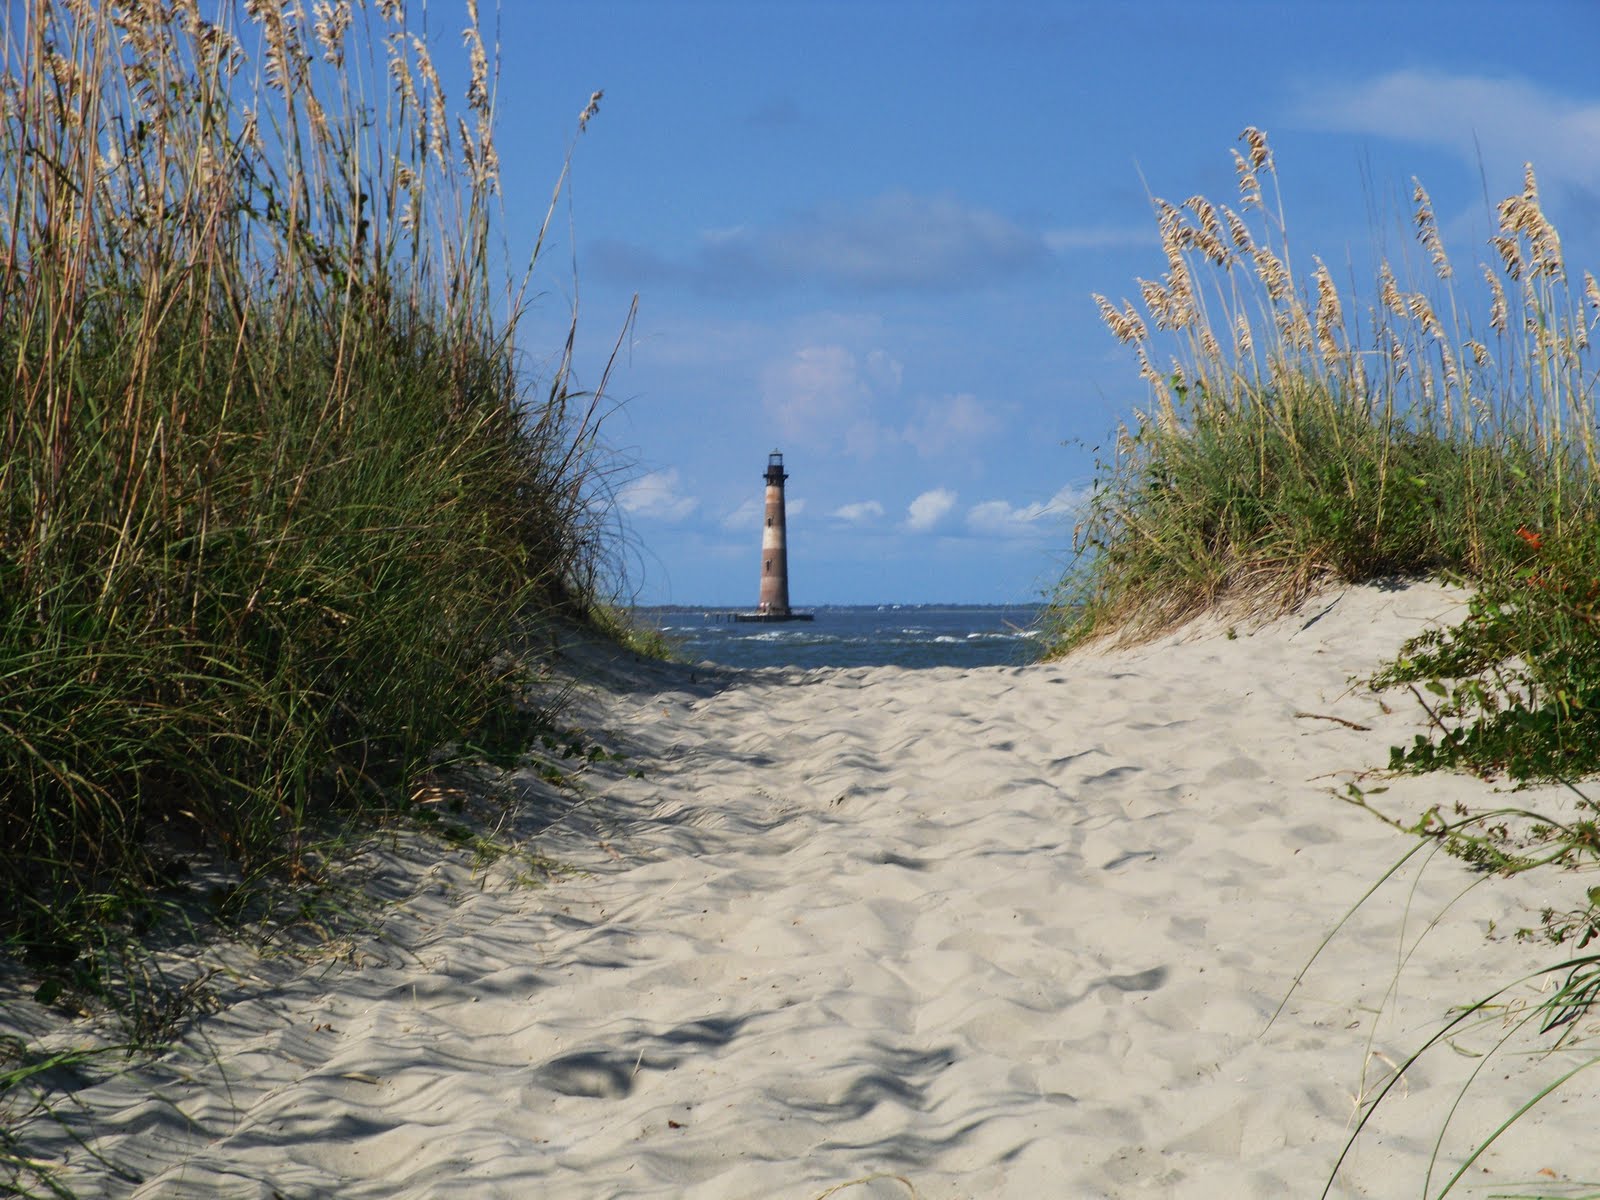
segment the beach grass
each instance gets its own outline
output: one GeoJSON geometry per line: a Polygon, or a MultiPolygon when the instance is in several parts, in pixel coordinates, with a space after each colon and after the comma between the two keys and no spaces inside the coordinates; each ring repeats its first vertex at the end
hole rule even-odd
{"type": "MultiPolygon", "coordinates": [[[[469,745],[519,702],[530,668],[506,649],[533,623],[596,612],[609,578],[600,395],[573,380],[574,330],[537,377],[517,329],[530,304],[527,275],[503,271],[493,57],[470,4],[462,100],[449,101],[415,13],[392,1],[300,7],[263,4],[104,5],[21,0],[5,9],[0,117],[0,387],[0,809],[0,934],[12,954],[51,980],[79,979],[113,930],[138,936],[194,856],[221,856],[246,879],[296,881],[317,867],[316,832],[341,814],[403,811],[448,747],[469,745]]],[[[576,115],[580,133],[597,109],[598,92],[576,115]]]]}
{"type": "Polygon", "coordinates": [[[1421,284],[1407,283],[1386,260],[1364,298],[1341,292],[1328,265],[1313,255],[1309,270],[1292,255],[1267,136],[1250,128],[1234,157],[1240,190],[1236,209],[1194,195],[1179,206],[1154,201],[1167,270],[1159,280],[1139,280],[1140,303],[1094,297],[1111,332],[1130,348],[1152,398],[1118,433],[1077,532],[1079,558],[1057,595],[1057,645],[1063,648],[1103,634],[1149,636],[1218,606],[1267,613],[1285,612],[1325,582],[1450,573],[1475,581],[1514,577],[1535,558],[1534,548],[1584,544],[1596,513],[1595,374],[1588,340],[1600,302],[1595,276],[1569,279],[1557,232],[1544,216],[1532,166],[1521,192],[1500,203],[1491,263],[1477,263],[1464,288],[1441,243],[1430,197],[1414,184],[1414,228],[1427,264],[1421,284]]]}

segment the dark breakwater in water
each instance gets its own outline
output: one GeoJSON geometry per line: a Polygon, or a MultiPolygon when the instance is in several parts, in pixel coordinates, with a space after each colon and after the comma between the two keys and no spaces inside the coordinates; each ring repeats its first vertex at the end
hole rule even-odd
{"type": "Polygon", "coordinates": [[[1037,658],[1043,646],[1036,626],[1041,609],[1037,606],[882,605],[878,606],[821,606],[804,610],[816,614],[813,621],[770,624],[728,622],[728,609],[693,607],[652,607],[635,609],[635,616],[643,623],[663,631],[681,658],[741,667],[849,667],[890,665],[914,668],[1022,665],[1037,658]]]}

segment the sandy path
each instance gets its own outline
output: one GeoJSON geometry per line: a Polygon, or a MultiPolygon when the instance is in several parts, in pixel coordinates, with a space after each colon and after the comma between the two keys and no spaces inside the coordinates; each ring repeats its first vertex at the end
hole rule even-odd
{"type": "MultiPolygon", "coordinates": [[[[1357,589],[1261,632],[1181,639],[1047,666],[962,672],[887,669],[755,675],[634,667],[631,686],[589,689],[579,719],[612,730],[631,755],[588,776],[591,799],[543,839],[547,849],[586,870],[548,888],[478,887],[459,870],[443,870],[350,965],[315,968],[207,1020],[184,1054],[88,1091],[93,1146],[128,1175],[84,1174],[85,1195],[305,1197],[794,1197],[857,1197],[1318,1196],[1357,1103],[1456,1004],[1549,955],[1484,932],[1532,923],[1541,904],[1578,893],[1574,880],[1496,881],[1471,891],[1415,949],[1416,936],[1473,878],[1444,858],[1385,890],[1331,945],[1268,1033],[1262,1029],[1318,941],[1408,843],[1329,792],[1419,726],[1410,700],[1391,696],[1394,713],[1347,681],[1455,603],[1441,588],[1357,589]]],[[[1464,1035],[1410,1070],[1341,1174],[1334,1195],[1417,1196],[1439,1125],[1499,1024],[1464,1035]]],[[[1473,1167],[1468,1194],[1587,1168],[1600,1072],[1580,1077],[1473,1167]]],[[[1508,1054],[1463,1103],[1443,1152],[1452,1163],[1560,1063],[1508,1054]]],[[[1434,803],[1487,797],[1478,782],[1402,780],[1380,799],[1410,818],[1434,803]]]]}

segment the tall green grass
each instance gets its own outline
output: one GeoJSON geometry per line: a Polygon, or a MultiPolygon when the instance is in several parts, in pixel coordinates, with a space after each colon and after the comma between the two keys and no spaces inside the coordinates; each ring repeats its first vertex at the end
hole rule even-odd
{"type": "Polygon", "coordinates": [[[331,809],[403,803],[432,750],[470,734],[518,683],[497,653],[532,614],[584,611],[604,555],[594,395],[573,391],[570,336],[547,379],[532,384],[517,335],[526,279],[501,281],[492,55],[467,4],[465,103],[449,104],[416,14],[397,0],[316,5],[20,0],[6,8],[0,103],[0,718],[0,931],[41,962],[71,961],[98,916],[160,886],[174,856],[219,850],[251,871],[274,861],[293,873],[306,832],[331,809]]]}

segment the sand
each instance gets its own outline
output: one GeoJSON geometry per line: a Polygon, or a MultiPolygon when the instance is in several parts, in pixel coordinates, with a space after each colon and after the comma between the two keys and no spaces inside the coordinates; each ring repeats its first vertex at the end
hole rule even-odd
{"type": "MultiPolygon", "coordinates": [[[[396,854],[384,885],[403,896],[342,960],[259,965],[267,980],[199,1022],[170,1056],[79,1091],[69,1121],[85,1148],[42,1126],[32,1131],[84,1196],[205,1197],[1271,1197],[1320,1195],[1362,1106],[1456,1006],[1557,957],[1509,935],[1581,895],[1582,881],[1555,875],[1486,881],[1442,854],[1414,864],[1368,901],[1295,987],[1296,974],[1330,931],[1412,842],[1334,794],[1423,726],[1419,708],[1404,692],[1381,698],[1351,683],[1426,624],[1460,615],[1460,594],[1421,585],[1332,592],[1294,617],[1257,629],[1201,625],[1149,645],[1024,668],[736,672],[616,660],[576,694],[573,716],[628,757],[594,765],[563,800],[530,779],[523,832],[571,867],[546,887],[516,886],[506,863],[483,873],[396,854]]],[[[1438,1137],[1474,1068],[1484,1068],[1448,1123],[1432,1188],[1534,1090],[1577,1059],[1492,1050],[1508,1022],[1500,1008],[1405,1070],[1333,1182],[1333,1196],[1418,1196],[1438,1137]]],[[[1457,1195],[1590,1173],[1600,1070],[1578,1076],[1474,1163],[1457,1195]]],[[[1409,820],[1434,804],[1495,802],[1489,784],[1450,777],[1394,780],[1372,801],[1409,820]]],[[[1561,793],[1545,790],[1517,801],[1571,811],[1561,793]]],[[[1512,989],[1512,1015],[1538,999],[1538,984],[1512,989]]]]}

